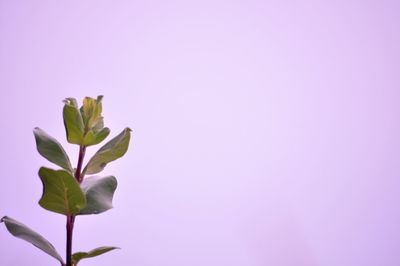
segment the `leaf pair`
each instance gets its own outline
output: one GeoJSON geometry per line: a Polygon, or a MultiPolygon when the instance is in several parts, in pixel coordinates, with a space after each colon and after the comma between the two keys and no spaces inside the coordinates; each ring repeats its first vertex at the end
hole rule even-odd
{"type": "MultiPolygon", "coordinates": [[[[61,265],[65,265],[64,261],[53,245],[47,240],[42,236],[25,225],[10,217],[4,216],[0,221],[5,223],[7,229],[12,235],[16,237],[24,240],[30,243],[49,255],[59,261],[61,265]]],[[[80,260],[83,259],[97,256],[118,248],[116,247],[100,247],[87,252],[77,252],[72,255],[72,260],[74,265],[77,265],[80,260]]]]}
{"type": "Polygon", "coordinates": [[[117,182],[116,178],[112,176],[101,177],[93,177],[85,178],[81,185],[69,172],[62,170],[54,170],[49,168],[41,167],[39,171],[39,175],[43,184],[43,195],[39,201],[39,205],[50,211],[65,215],[73,215],[96,214],[104,212],[112,208],[112,199],[117,186],[117,182]]]}
{"type": "MultiPolygon", "coordinates": [[[[122,132],[107,143],[101,148],[97,152],[90,160],[84,169],[82,175],[89,174],[95,174],[101,172],[109,162],[113,161],[123,156],[127,152],[130,140],[130,135],[131,129],[125,128],[122,132]]],[[[45,158],[66,170],[70,173],[74,174],[69,158],[62,146],[58,141],[39,128],[35,128],[34,133],[38,152],[45,158]]]]}

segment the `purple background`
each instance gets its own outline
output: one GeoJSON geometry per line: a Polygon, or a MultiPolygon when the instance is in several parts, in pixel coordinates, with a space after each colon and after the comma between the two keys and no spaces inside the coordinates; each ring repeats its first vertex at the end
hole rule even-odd
{"type": "MultiPolygon", "coordinates": [[[[87,250],[103,245],[118,245],[122,249],[97,258],[83,261],[81,265],[198,266],[400,266],[400,201],[399,184],[400,133],[399,110],[400,60],[399,1],[208,1],[36,1],[0,0],[0,81],[1,140],[0,215],[7,214],[27,224],[49,238],[64,257],[64,217],[45,211],[37,205],[42,187],[36,172],[41,165],[52,166],[37,154],[31,129],[38,125],[61,141],[76,164],[77,147],[66,143],[61,113],[63,98],[104,95],[104,117],[114,136],[126,126],[133,128],[132,144],[127,156],[107,166],[104,174],[115,174],[119,181],[113,210],[98,216],[78,217],[73,250],[87,250]]],[[[28,244],[13,238],[0,226],[0,265],[10,266],[33,265],[57,265],[56,261],[28,244]]]]}

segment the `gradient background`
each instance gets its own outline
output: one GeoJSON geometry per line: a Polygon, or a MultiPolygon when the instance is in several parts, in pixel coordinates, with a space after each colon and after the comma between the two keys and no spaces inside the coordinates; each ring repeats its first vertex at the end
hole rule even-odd
{"type": "MultiPolygon", "coordinates": [[[[42,187],[36,172],[41,165],[52,166],[37,154],[32,129],[37,125],[61,141],[76,165],[77,148],[66,143],[61,113],[63,98],[104,95],[104,120],[114,136],[126,126],[133,128],[132,146],[125,157],[109,165],[103,174],[115,174],[119,181],[113,210],[98,216],[78,217],[73,250],[88,250],[103,245],[116,245],[123,248],[98,258],[82,261],[81,265],[199,266],[400,266],[400,171],[399,167],[400,147],[400,70],[400,1],[208,1],[36,1],[0,0],[0,85],[1,139],[0,215],[9,215],[27,224],[48,238],[64,257],[65,218],[45,211],[37,205],[42,187]]],[[[58,265],[54,259],[12,236],[0,226],[0,266],[58,265]]]]}

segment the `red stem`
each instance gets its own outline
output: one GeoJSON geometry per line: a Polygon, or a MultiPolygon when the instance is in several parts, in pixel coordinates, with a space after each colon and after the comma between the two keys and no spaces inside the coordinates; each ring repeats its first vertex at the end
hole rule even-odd
{"type": "Polygon", "coordinates": [[[78,182],[81,183],[83,179],[82,170],[83,160],[85,155],[86,147],[86,146],[81,145],[80,148],[78,161],[77,168],[75,173],[75,177],[78,182]]]}
{"type": "Polygon", "coordinates": [[[66,266],[72,266],[72,241],[73,231],[75,216],[67,216],[67,223],[66,228],[67,232],[66,255],[66,266]]]}
{"type": "MultiPolygon", "coordinates": [[[[72,266],[72,241],[74,224],[75,220],[75,216],[73,215],[68,215],[67,218],[66,231],[67,235],[66,246],[66,266],[72,266]]],[[[82,145],[80,147],[78,162],[75,174],[75,177],[78,182],[81,183],[83,179],[82,170],[83,161],[85,154],[86,147],[82,145]]]]}

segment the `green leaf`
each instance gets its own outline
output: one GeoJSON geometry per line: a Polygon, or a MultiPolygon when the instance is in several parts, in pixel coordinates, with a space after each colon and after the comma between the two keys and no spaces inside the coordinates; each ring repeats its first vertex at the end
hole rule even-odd
{"type": "Polygon", "coordinates": [[[101,142],[108,136],[110,132],[109,128],[106,127],[102,129],[98,132],[96,133],[95,134],[93,130],[90,130],[85,136],[83,141],[83,145],[88,146],[99,144],[101,142]]]}
{"type": "Polygon", "coordinates": [[[41,167],[39,171],[39,175],[42,181],[43,185],[43,194],[39,202],[40,206],[50,211],[66,215],[74,215],[79,213],[81,209],[85,208],[86,202],[85,196],[75,178],[69,173],[63,170],[53,170],[45,167],[41,167]]]}
{"type": "Polygon", "coordinates": [[[94,174],[98,173],[103,170],[108,163],[117,159],[123,156],[126,152],[128,148],[130,139],[130,135],[131,129],[125,128],[120,134],[111,140],[102,147],[96,153],[89,161],[83,171],[83,174],[94,174]]]}
{"type": "Polygon", "coordinates": [[[75,265],[77,265],[80,260],[93,257],[98,256],[107,252],[111,251],[115,249],[120,249],[117,247],[100,247],[87,252],[78,252],[73,254],[72,257],[72,263],[75,265]]]}
{"type": "Polygon", "coordinates": [[[23,224],[9,217],[4,216],[0,221],[5,223],[7,229],[12,235],[16,237],[24,240],[32,244],[46,253],[59,261],[63,266],[65,263],[52,244],[42,236],[34,231],[23,224]]]}
{"type": "Polygon", "coordinates": [[[63,102],[65,103],[63,111],[63,115],[65,130],[66,128],[67,139],[69,143],[81,145],[83,140],[84,134],[84,125],[82,117],[80,112],[78,108],[76,100],[73,98],[68,98],[63,102]]]}
{"type": "Polygon", "coordinates": [[[85,125],[85,128],[88,130],[92,129],[93,126],[98,123],[99,119],[101,119],[102,105],[101,101],[102,101],[103,96],[98,96],[96,100],[90,97],[85,97],[83,101],[83,106],[82,106],[80,111],[85,125]]]}
{"type": "Polygon", "coordinates": [[[101,177],[91,176],[93,177],[88,177],[83,180],[81,187],[86,197],[86,207],[81,210],[79,214],[98,214],[107,211],[113,207],[112,202],[113,196],[115,191],[117,187],[117,179],[113,176],[101,177]]]}
{"type": "Polygon", "coordinates": [[[59,166],[72,173],[73,171],[69,158],[65,151],[59,142],[41,129],[37,127],[33,130],[35,138],[37,149],[40,154],[45,158],[51,162],[59,166]]]}
{"type": "Polygon", "coordinates": [[[96,133],[100,131],[104,128],[104,118],[102,117],[101,116],[93,126],[92,128],[95,133],[96,133]]]}

